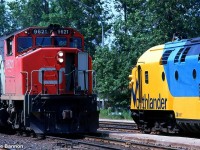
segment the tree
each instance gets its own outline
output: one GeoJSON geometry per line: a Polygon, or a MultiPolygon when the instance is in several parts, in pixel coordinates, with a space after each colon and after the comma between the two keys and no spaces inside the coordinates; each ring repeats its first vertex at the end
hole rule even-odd
{"type": "Polygon", "coordinates": [[[188,37],[193,37],[198,36],[199,32],[200,13],[199,11],[200,1],[192,0],[179,0],[181,1],[174,0],[170,1],[166,1],[162,4],[159,0],[155,1],[152,0],[147,3],[149,7],[148,11],[151,12],[151,19],[152,23],[150,24],[154,27],[153,30],[159,32],[157,33],[166,38],[162,40],[164,41],[168,41],[172,39],[172,37],[173,33],[178,32],[182,33],[183,34],[188,35],[188,37]],[[156,7],[161,8],[155,10],[155,6],[156,7]]]}
{"type": "Polygon", "coordinates": [[[108,99],[109,105],[116,106],[121,106],[125,107],[129,105],[129,98],[128,89],[127,78],[128,80],[127,74],[129,74],[130,68],[128,64],[127,57],[127,53],[123,52],[119,52],[114,50],[110,50],[108,49],[110,48],[107,47],[103,48],[98,48],[95,54],[95,59],[93,62],[93,67],[95,71],[96,69],[97,81],[97,89],[99,98],[108,99]]]}
{"type": "Polygon", "coordinates": [[[0,30],[0,35],[3,35],[4,33],[9,31],[9,29],[8,16],[7,18],[8,13],[6,11],[5,2],[2,0],[0,3],[0,17],[1,15],[0,20],[0,25],[1,23],[0,30]]]}
{"type": "Polygon", "coordinates": [[[12,20],[13,28],[19,29],[24,28],[31,26],[35,26],[39,24],[42,18],[41,19],[43,12],[47,11],[44,9],[44,5],[47,3],[41,3],[41,0],[28,0],[30,1],[22,0],[18,0],[16,1],[12,1],[8,3],[9,8],[10,12],[11,20],[12,20]]]}
{"type": "Polygon", "coordinates": [[[166,42],[171,41],[172,37],[175,32],[183,33],[184,35],[188,35],[188,37],[193,37],[198,36],[199,30],[200,14],[199,10],[200,2],[195,0],[184,0],[176,1],[178,0],[173,0],[162,2],[158,0],[148,0],[150,1],[142,0],[136,0],[132,1],[124,0],[115,0],[116,8],[120,11],[122,15],[120,19],[116,21],[115,25],[115,31],[116,39],[115,43],[119,48],[121,50],[129,51],[135,49],[137,45],[137,50],[142,52],[154,45],[161,44],[166,42]]]}

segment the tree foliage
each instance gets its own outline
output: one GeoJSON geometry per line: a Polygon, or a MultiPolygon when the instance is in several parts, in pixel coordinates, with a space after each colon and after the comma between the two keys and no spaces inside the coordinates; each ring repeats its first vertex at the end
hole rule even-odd
{"type": "Polygon", "coordinates": [[[128,87],[128,76],[130,73],[130,71],[133,66],[136,62],[137,58],[136,59],[137,54],[135,53],[126,52],[124,51],[120,52],[114,49],[110,51],[108,47],[104,47],[106,48],[101,48],[97,49],[95,55],[95,59],[93,63],[94,70],[96,70],[97,78],[97,89],[99,97],[104,99],[108,99],[109,105],[114,106],[126,107],[129,106],[130,100],[129,92],[128,87]]]}
{"type": "Polygon", "coordinates": [[[30,1],[22,0],[15,0],[17,1],[12,1],[8,3],[9,8],[10,12],[10,17],[12,20],[12,26],[16,28],[17,29],[23,28],[31,26],[35,26],[39,24],[42,18],[41,17],[44,10],[43,7],[44,7],[42,2],[41,4],[41,0],[28,0],[30,1]]]}
{"type": "Polygon", "coordinates": [[[7,16],[8,14],[6,10],[5,3],[6,2],[1,1],[0,6],[0,17],[1,15],[0,20],[0,25],[1,23],[0,28],[0,35],[3,35],[6,31],[7,33],[9,29],[8,26],[8,22],[9,20],[7,16]]]}
{"type": "Polygon", "coordinates": [[[113,104],[120,104],[118,103],[129,106],[130,92],[127,90],[128,86],[128,76],[130,73],[132,68],[136,63],[138,57],[145,51],[149,48],[155,45],[162,44],[166,42],[171,41],[174,33],[180,33],[183,37],[187,37],[189,38],[198,36],[200,28],[200,16],[199,18],[200,13],[199,9],[200,5],[200,1],[194,0],[169,0],[165,1],[153,0],[136,0],[132,1],[126,0],[114,0],[115,5],[115,9],[119,12],[118,17],[113,25],[115,39],[112,46],[111,50],[107,51],[103,50],[98,52],[95,56],[95,61],[94,64],[99,63],[104,65],[95,66],[95,69],[98,69],[97,74],[101,74],[100,77],[98,87],[99,95],[105,98],[109,92],[110,103],[113,104]],[[101,70],[113,70],[114,67],[114,77],[110,76],[110,78],[103,76],[103,72],[98,71],[101,70]],[[103,55],[106,53],[110,53],[112,56],[114,52],[116,57],[107,57],[103,55]],[[106,62],[115,62],[115,67],[111,64],[106,62]],[[107,61],[104,59],[107,58],[107,61]],[[96,60],[98,58],[98,62],[96,60]]]}

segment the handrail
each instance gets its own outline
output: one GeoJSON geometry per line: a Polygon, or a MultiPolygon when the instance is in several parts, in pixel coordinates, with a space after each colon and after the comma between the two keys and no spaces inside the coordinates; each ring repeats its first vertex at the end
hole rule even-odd
{"type": "Polygon", "coordinates": [[[32,70],[31,73],[31,86],[30,90],[28,94],[28,116],[30,113],[30,108],[29,110],[30,102],[30,94],[32,91],[32,76],[33,72],[39,72],[41,70],[32,70]]]}
{"type": "MultiPolygon", "coordinates": [[[[77,71],[79,72],[83,72],[84,74],[84,78],[85,90],[86,88],[86,78],[85,73],[92,72],[92,78],[94,79],[95,83],[94,85],[92,80],[92,88],[95,88],[96,86],[96,75],[94,73],[96,72],[93,70],[77,70],[75,69],[71,71],[71,72],[63,74],[66,76],[68,76],[77,71]]],[[[31,80],[30,87],[31,85],[29,92],[28,92],[28,88],[26,92],[28,93],[28,96],[29,100],[30,100],[30,96],[29,96],[31,93],[33,89],[33,73],[36,72],[45,72],[46,70],[41,70],[42,69],[38,70],[32,70],[31,73],[31,80]]],[[[60,72],[58,70],[47,70],[48,71],[58,71],[57,74],[58,72],[58,87],[57,94],[59,94],[59,77],[60,79],[59,74],[60,72]]],[[[76,81],[75,80],[78,80],[75,78],[76,74],[74,74],[74,76],[74,85],[76,81]]],[[[42,78],[42,84],[44,84],[43,81],[44,81],[43,77],[42,78]]],[[[42,94],[44,94],[43,87],[42,88],[42,94]]],[[[75,84],[74,86],[74,95],[75,93],[75,84]]],[[[43,73],[42,73],[42,76],[45,74],[43,73]]],[[[27,83],[27,88],[28,86],[28,81],[27,83]]],[[[28,104],[29,106],[29,102],[28,100],[28,104]]],[[[29,110],[28,111],[29,113],[29,110]]]]}
{"type": "MultiPolygon", "coordinates": [[[[75,69],[73,70],[67,74],[66,73],[63,75],[68,76],[77,71],[79,72],[83,72],[84,74],[84,85],[86,90],[86,82],[85,73],[88,72],[92,72],[92,78],[95,77],[94,80],[95,78],[95,84],[94,86],[92,81],[92,85],[93,87],[91,88],[95,88],[96,86],[96,75],[94,75],[95,71],[93,70],[79,70],[75,69]]],[[[74,95],[75,93],[75,81],[76,83],[75,78],[76,80],[75,76],[77,75],[74,75],[74,95]]]]}
{"type": "Polygon", "coordinates": [[[31,73],[31,87],[28,95],[30,95],[30,94],[32,91],[32,85],[33,87],[32,83],[33,84],[32,78],[33,80],[32,74],[33,76],[33,72],[38,72],[43,70],[32,70],[31,73]]]}
{"type": "MultiPolygon", "coordinates": [[[[44,94],[44,90],[43,92],[44,88],[45,87],[43,87],[46,82],[45,81],[47,80],[44,80],[44,73],[45,71],[49,72],[50,71],[57,72],[58,77],[57,82],[57,87],[58,85],[57,89],[58,87],[57,92],[58,95],[59,93],[59,88],[60,78],[60,74],[62,71],[50,68],[51,69],[53,70],[42,70],[44,69],[36,70],[32,70],[31,75],[31,88],[29,92],[29,96],[32,91],[33,83],[33,73],[36,72],[42,72],[41,76],[42,74],[42,77],[41,82],[39,78],[39,80],[41,84],[42,84],[42,94],[44,94]]],[[[56,84],[55,82],[54,84],[56,84]]]]}
{"type": "MultiPolygon", "coordinates": [[[[24,117],[24,125],[26,125],[26,113],[25,115],[26,111],[25,113],[26,105],[25,106],[26,101],[25,103],[27,92],[28,94],[28,72],[27,71],[23,71],[19,73],[21,73],[24,74],[22,73],[26,74],[27,78],[26,76],[27,84],[26,82],[27,86],[25,94],[25,98],[23,104],[24,102],[24,107],[23,105],[24,109],[23,107],[24,111],[24,115],[23,113],[24,117]]],[[[29,97],[28,100],[29,102],[29,97]]]]}
{"type": "MultiPolygon", "coordinates": [[[[95,86],[92,87],[94,88],[95,87],[96,89],[96,75],[94,75],[95,71],[96,70],[86,70],[86,72],[92,72],[92,78],[95,77],[95,86]]],[[[92,84],[93,86],[93,81],[92,84]]]]}
{"type": "Polygon", "coordinates": [[[63,74],[67,76],[71,74],[77,70],[73,70],[69,73],[67,74],[63,74]]]}
{"type": "MultiPolygon", "coordinates": [[[[76,69],[72,70],[70,73],[66,74],[66,73],[63,75],[68,76],[71,74],[75,72],[76,74],[76,69]]],[[[73,74],[74,84],[74,90],[73,91],[75,95],[75,81],[76,83],[75,78],[76,75],[73,74]]]]}
{"type": "Polygon", "coordinates": [[[94,86],[92,81],[92,89],[96,87],[96,75],[94,76],[95,71],[93,70],[78,70],[78,72],[83,72],[84,74],[84,78],[85,90],[86,88],[86,84],[85,73],[88,72],[92,72],[92,78],[95,77],[95,86],[94,86]]]}
{"type": "Polygon", "coordinates": [[[22,73],[26,74],[27,78],[26,76],[27,84],[26,82],[27,86],[25,94],[25,96],[28,92],[28,72],[26,71],[22,71],[20,73],[24,74],[22,73]]]}

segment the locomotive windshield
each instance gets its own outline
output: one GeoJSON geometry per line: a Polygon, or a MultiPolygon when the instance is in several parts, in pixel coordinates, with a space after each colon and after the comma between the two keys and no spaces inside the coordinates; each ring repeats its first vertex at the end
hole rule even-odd
{"type": "MultiPolygon", "coordinates": [[[[39,36],[41,37],[36,37],[36,44],[34,45],[39,46],[43,46],[41,47],[49,46],[53,46],[53,45],[57,47],[63,47],[68,46],[67,38],[65,37],[43,37],[39,36]]],[[[33,38],[31,37],[19,37],[17,41],[18,42],[17,49],[18,52],[22,52],[28,49],[29,48],[34,46],[33,43],[33,38]]],[[[82,48],[82,39],[80,38],[71,38],[70,41],[70,47],[75,48],[83,49],[82,48]]]]}
{"type": "Polygon", "coordinates": [[[18,43],[17,50],[18,52],[22,52],[28,48],[32,47],[33,45],[32,41],[32,37],[19,37],[17,41],[18,43]]]}
{"type": "Polygon", "coordinates": [[[55,37],[54,40],[54,44],[55,46],[59,46],[62,47],[67,46],[67,39],[64,37],[55,37]]]}
{"type": "Polygon", "coordinates": [[[47,28],[40,28],[28,29],[20,33],[17,39],[17,52],[20,53],[21,53],[28,50],[29,49],[36,46],[43,47],[52,47],[50,46],[57,47],[66,47],[77,48],[81,50],[83,50],[83,41],[82,39],[83,37],[73,30],[63,28],[59,28],[52,26],[51,26],[47,28]]]}
{"type": "Polygon", "coordinates": [[[70,41],[70,47],[82,49],[82,39],[80,38],[71,38],[70,41]]]}
{"type": "Polygon", "coordinates": [[[51,44],[51,38],[49,37],[37,37],[36,40],[36,46],[50,46],[51,44]]]}
{"type": "Polygon", "coordinates": [[[37,37],[36,40],[36,46],[40,46],[44,47],[45,46],[49,46],[53,45],[57,47],[62,47],[67,46],[67,38],[63,37],[54,37],[53,40],[54,41],[52,45],[52,38],[50,37],[37,37]]]}

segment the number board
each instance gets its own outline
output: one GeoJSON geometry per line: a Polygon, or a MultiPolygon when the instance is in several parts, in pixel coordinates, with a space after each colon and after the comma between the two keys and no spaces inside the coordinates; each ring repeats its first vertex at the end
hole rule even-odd
{"type": "Polygon", "coordinates": [[[36,28],[38,29],[33,29],[32,32],[34,34],[50,34],[49,30],[40,28],[36,28]]]}
{"type": "MultiPolygon", "coordinates": [[[[50,30],[42,28],[36,28],[38,29],[34,29],[32,30],[32,34],[50,34],[50,30]]],[[[66,35],[70,34],[70,30],[66,29],[58,29],[57,32],[57,34],[62,35],[66,35]]]]}

